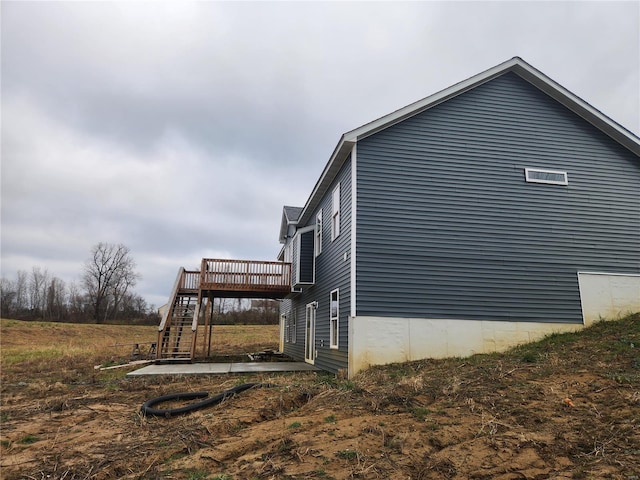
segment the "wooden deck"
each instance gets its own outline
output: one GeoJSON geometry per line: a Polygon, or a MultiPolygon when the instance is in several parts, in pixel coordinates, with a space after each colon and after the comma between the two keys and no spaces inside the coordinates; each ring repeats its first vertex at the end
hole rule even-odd
{"type": "Polygon", "coordinates": [[[218,296],[224,295],[237,297],[274,298],[279,298],[283,297],[291,292],[291,264],[282,262],[240,260],[202,259],[200,285],[202,291],[217,292],[218,296]]]}
{"type": "Polygon", "coordinates": [[[183,271],[180,281],[179,293],[196,295],[200,292],[206,294],[210,293],[217,297],[254,298],[282,298],[291,292],[291,264],[283,262],[242,260],[210,259],[202,259],[201,271],[183,271]]]}
{"type": "Polygon", "coordinates": [[[157,359],[183,361],[191,361],[196,357],[198,324],[204,325],[204,336],[202,344],[202,352],[204,356],[210,355],[212,330],[213,304],[215,298],[283,298],[291,293],[291,264],[283,262],[215,259],[202,259],[201,271],[189,271],[180,267],[167,309],[158,328],[157,359]]]}

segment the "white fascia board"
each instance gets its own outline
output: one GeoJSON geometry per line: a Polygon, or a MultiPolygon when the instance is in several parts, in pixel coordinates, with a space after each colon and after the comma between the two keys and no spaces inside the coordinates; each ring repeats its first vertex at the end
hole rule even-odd
{"type": "Polygon", "coordinates": [[[439,104],[465,92],[506,72],[519,62],[523,62],[519,58],[515,57],[479,74],[451,86],[434,94],[408,105],[398,110],[366,124],[345,134],[344,137],[347,140],[356,141],[378,132],[410,117],[418,114],[439,104]]]}
{"type": "Polygon", "coordinates": [[[357,244],[357,144],[353,144],[351,159],[351,208],[350,257],[350,317],[355,317],[357,313],[357,299],[356,294],[357,290],[356,267],[357,254],[356,250],[357,244]]]}
{"type": "Polygon", "coordinates": [[[300,222],[305,223],[319,202],[350,152],[357,141],[423,111],[464,92],[480,83],[487,81],[499,75],[512,66],[516,59],[514,58],[487,71],[450,87],[435,94],[420,100],[344,134],[341,138],[313,190],[299,218],[300,222]]]}
{"type": "Polygon", "coordinates": [[[299,222],[306,222],[342,165],[356,142],[463,93],[491,80],[509,71],[513,72],[565,106],[640,157],[640,138],[581,99],[517,56],[496,66],[438,92],[346,133],[342,136],[305,206],[299,218],[299,222]]]}
{"type": "Polygon", "coordinates": [[[340,140],[316,184],[299,217],[298,222],[301,224],[305,224],[319,204],[322,198],[329,188],[333,180],[339,172],[352,149],[354,142],[346,141],[343,134],[340,140]]]}
{"type": "Polygon", "coordinates": [[[616,141],[624,146],[635,154],[640,156],[640,138],[592,106],[591,105],[527,63],[520,59],[511,69],[515,73],[599,129],[616,141]]]}
{"type": "Polygon", "coordinates": [[[283,208],[279,238],[279,242],[283,245],[286,241],[286,236],[288,220],[286,213],[286,210],[283,208]]]}
{"type": "Polygon", "coordinates": [[[280,230],[279,241],[282,244],[286,243],[287,230],[289,225],[297,225],[299,221],[291,221],[286,213],[286,206],[283,209],[283,214],[281,222],[281,226],[280,230]]]}
{"type": "Polygon", "coordinates": [[[295,237],[298,237],[302,234],[315,230],[315,224],[300,229],[295,232],[297,233],[293,236],[295,237]]]}
{"type": "Polygon", "coordinates": [[[344,140],[355,142],[378,132],[410,117],[422,112],[510,71],[516,74],[533,85],[575,113],[636,154],[640,156],[640,138],[580,98],[569,91],[553,80],[517,56],[505,62],[423,99],[406,106],[392,113],[344,134],[344,140]]]}

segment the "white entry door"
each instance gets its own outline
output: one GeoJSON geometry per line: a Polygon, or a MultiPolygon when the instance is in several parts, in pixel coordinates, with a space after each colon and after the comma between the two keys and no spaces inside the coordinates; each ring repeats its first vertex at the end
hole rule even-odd
{"type": "Polygon", "coordinates": [[[312,364],[314,363],[316,350],[315,345],[316,306],[315,302],[306,305],[306,318],[305,341],[305,361],[312,364]]]}

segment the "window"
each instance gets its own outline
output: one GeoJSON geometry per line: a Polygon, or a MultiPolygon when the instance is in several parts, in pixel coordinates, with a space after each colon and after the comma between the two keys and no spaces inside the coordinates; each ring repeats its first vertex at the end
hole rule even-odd
{"type": "Polygon", "coordinates": [[[316,225],[315,254],[316,256],[320,255],[322,251],[322,230],[323,226],[322,221],[322,208],[318,213],[316,217],[316,225]]]}
{"type": "Polygon", "coordinates": [[[568,181],[567,172],[561,171],[539,169],[525,168],[525,178],[527,182],[534,183],[538,183],[562,185],[568,185],[568,181]]]}
{"type": "Polygon", "coordinates": [[[297,311],[293,310],[290,315],[291,316],[290,325],[290,333],[291,337],[290,342],[292,343],[296,343],[296,337],[297,333],[296,328],[296,312],[297,311]]]}
{"type": "Polygon", "coordinates": [[[332,206],[331,229],[331,237],[332,241],[339,236],[340,232],[340,184],[338,184],[333,191],[332,198],[332,206]]]}
{"type": "Polygon", "coordinates": [[[339,334],[339,290],[338,289],[331,291],[330,298],[330,348],[338,348],[339,334]]]}
{"type": "Polygon", "coordinates": [[[284,338],[285,342],[289,343],[290,341],[290,334],[288,317],[286,314],[282,314],[281,317],[281,324],[283,325],[284,331],[284,338]]]}
{"type": "Polygon", "coordinates": [[[295,288],[305,285],[313,285],[315,282],[315,234],[316,228],[312,223],[311,225],[302,229],[298,230],[294,238],[295,243],[293,259],[292,280],[292,285],[295,288]]]}
{"type": "Polygon", "coordinates": [[[306,305],[305,332],[305,361],[309,363],[313,364],[317,355],[315,340],[316,328],[316,317],[317,303],[315,301],[306,305]]]}

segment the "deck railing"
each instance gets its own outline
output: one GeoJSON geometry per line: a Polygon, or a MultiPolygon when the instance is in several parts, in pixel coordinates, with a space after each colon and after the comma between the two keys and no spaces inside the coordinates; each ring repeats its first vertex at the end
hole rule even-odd
{"type": "Polygon", "coordinates": [[[267,291],[280,292],[290,290],[291,282],[291,264],[283,262],[238,260],[212,259],[203,259],[201,269],[200,288],[210,290],[235,291],[267,291]]]}
{"type": "Polygon", "coordinates": [[[181,267],[178,272],[170,298],[168,307],[164,313],[158,328],[159,332],[164,331],[167,322],[172,313],[173,304],[172,303],[180,291],[190,290],[195,292],[199,289],[200,275],[200,271],[188,271],[181,267]]]}
{"type": "MultiPolygon", "coordinates": [[[[168,307],[162,317],[158,330],[159,332],[163,332],[165,328],[166,324],[172,313],[173,304],[172,304],[180,288],[183,281],[185,271],[183,267],[180,267],[176,280],[174,284],[170,298],[168,307]]],[[[160,343],[157,344],[160,346],[160,343]]]]}
{"type": "Polygon", "coordinates": [[[181,290],[198,290],[200,282],[200,271],[188,271],[184,270],[182,275],[180,287],[181,290]]]}

